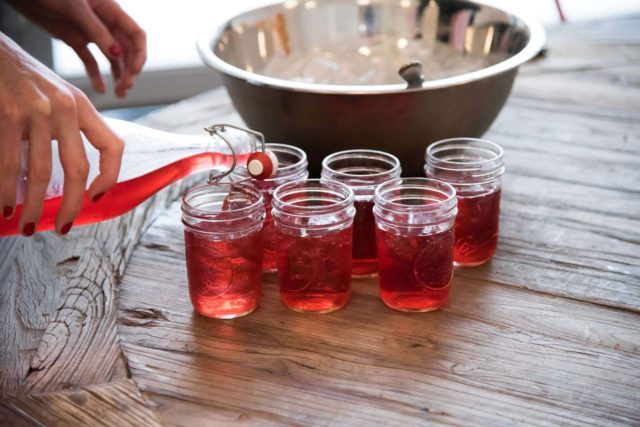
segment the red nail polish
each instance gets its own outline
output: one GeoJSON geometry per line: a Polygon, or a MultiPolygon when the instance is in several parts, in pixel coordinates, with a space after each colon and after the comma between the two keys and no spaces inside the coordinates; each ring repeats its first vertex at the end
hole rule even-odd
{"type": "Polygon", "coordinates": [[[93,198],[92,201],[94,203],[98,202],[103,196],[104,194],[104,192],[96,194],[93,198]]]}
{"type": "Polygon", "coordinates": [[[116,44],[114,44],[110,46],[109,51],[110,54],[116,57],[120,56],[122,53],[121,47],[116,44]]]}
{"type": "Polygon", "coordinates": [[[13,213],[13,207],[11,206],[4,206],[3,210],[3,214],[4,218],[10,218],[13,213]]]}
{"type": "Polygon", "coordinates": [[[35,223],[31,222],[24,225],[23,230],[23,235],[27,237],[28,237],[32,236],[35,232],[35,223]]]}
{"type": "Polygon", "coordinates": [[[73,222],[69,222],[62,226],[62,227],[60,230],[60,234],[62,235],[66,235],[70,230],[73,224],[73,222]]]}

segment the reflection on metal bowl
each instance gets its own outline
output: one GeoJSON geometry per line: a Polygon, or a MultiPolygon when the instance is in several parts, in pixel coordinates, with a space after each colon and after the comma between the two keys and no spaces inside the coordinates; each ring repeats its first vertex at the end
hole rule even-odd
{"type": "Polygon", "coordinates": [[[200,37],[197,48],[207,64],[220,72],[235,106],[248,126],[264,133],[268,141],[296,145],[308,152],[311,174],[318,175],[322,157],[333,152],[350,148],[371,148],[393,153],[401,159],[405,175],[421,175],[425,147],[436,140],[458,136],[479,137],[488,129],[507,99],[519,66],[537,54],[544,44],[544,32],[540,26],[527,19],[480,2],[457,0],[290,0],[240,14],[200,37]]]}

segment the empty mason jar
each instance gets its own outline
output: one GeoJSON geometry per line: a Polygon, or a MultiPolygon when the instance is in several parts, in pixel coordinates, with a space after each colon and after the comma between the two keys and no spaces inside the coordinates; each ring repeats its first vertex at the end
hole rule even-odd
{"type": "Polygon", "coordinates": [[[503,150],[499,145],[489,141],[471,138],[456,138],[439,141],[429,146],[427,150],[425,171],[428,177],[438,179],[451,184],[456,188],[458,203],[458,213],[455,224],[455,246],[454,261],[457,266],[477,266],[489,261],[493,256],[497,247],[499,231],[499,219],[502,176],[504,172],[503,150]]]}
{"type": "Polygon", "coordinates": [[[400,161],[395,156],[381,151],[359,149],[338,152],[327,156],[322,163],[321,178],[338,181],[348,185],[354,192],[356,214],[354,220],[352,272],[352,277],[368,277],[375,276],[378,271],[375,235],[375,221],[373,215],[373,198],[376,187],[387,180],[399,177],[401,173],[400,161]]]}
{"type": "MultiPolygon", "coordinates": [[[[263,232],[263,247],[264,251],[263,264],[263,271],[270,272],[276,271],[275,248],[275,231],[271,215],[272,208],[271,204],[273,193],[278,186],[288,182],[297,181],[307,179],[309,175],[307,157],[304,151],[296,147],[290,145],[271,143],[267,143],[266,148],[276,155],[278,162],[278,168],[276,174],[270,178],[259,180],[252,180],[253,183],[262,193],[264,200],[266,215],[263,232]]],[[[233,180],[250,179],[246,166],[240,166],[234,172],[233,180]]]]}
{"type": "Polygon", "coordinates": [[[310,313],[325,313],[337,310],[347,303],[351,288],[351,263],[353,218],[355,214],[353,191],[345,185],[334,181],[313,179],[284,184],[278,187],[274,193],[272,202],[273,208],[272,214],[276,231],[276,257],[281,295],[284,305],[295,311],[310,313]]]}
{"type": "Polygon", "coordinates": [[[376,189],[374,200],[374,214],[376,221],[380,292],[383,302],[391,308],[403,311],[429,311],[441,307],[446,301],[450,292],[453,266],[454,231],[453,226],[457,210],[455,190],[451,185],[437,180],[422,178],[400,178],[383,183],[376,189]]]}
{"type": "Polygon", "coordinates": [[[184,227],[186,262],[191,303],[196,311],[205,316],[226,319],[243,316],[252,312],[259,304],[262,279],[262,229],[265,213],[262,193],[251,184],[244,183],[234,184],[206,184],[190,189],[185,195],[182,202],[182,220],[184,227]]]}

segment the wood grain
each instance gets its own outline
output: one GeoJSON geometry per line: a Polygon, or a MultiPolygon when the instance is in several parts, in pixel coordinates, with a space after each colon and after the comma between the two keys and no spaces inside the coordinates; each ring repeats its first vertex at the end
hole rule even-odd
{"type": "Polygon", "coordinates": [[[156,408],[160,418],[170,420],[174,411],[189,412],[189,423],[204,423],[211,415],[226,421],[239,420],[252,423],[283,422],[288,424],[413,425],[426,421],[459,424],[536,424],[542,416],[550,424],[632,424],[640,422],[636,408],[640,405],[640,315],[501,285],[478,272],[473,279],[457,272],[451,302],[446,309],[423,315],[402,314],[385,308],[379,300],[376,280],[356,281],[350,303],[344,310],[328,316],[303,316],[281,306],[274,274],[266,276],[261,309],[246,318],[229,321],[206,319],[193,313],[188,299],[182,234],[177,203],[148,230],[130,261],[121,286],[119,319],[122,344],[134,379],[150,402],[164,402],[156,408]],[[194,403],[200,410],[188,411],[194,403]]]}
{"type": "Polygon", "coordinates": [[[142,425],[151,427],[159,425],[154,414],[147,406],[133,381],[124,379],[115,381],[105,385],[89,386],[52,394],[37,394],[25,395],[0,402],[0,425],[75,426],[81,425],[92,426],[121,426],[125,425],[138,426],[142,425]]]}

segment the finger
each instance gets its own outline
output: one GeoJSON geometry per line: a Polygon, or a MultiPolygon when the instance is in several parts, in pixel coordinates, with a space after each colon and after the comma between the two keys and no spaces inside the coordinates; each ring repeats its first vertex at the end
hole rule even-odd
{"type": "Polygon", "coordinates": [[[30,236],[35,233],[37,223],[41,215],[47,187],[51,178],[52,162],[50,115],[51,115],[51,106],[48,101],[42,100],[37,107],[37,117],[31,120],[29,130],[28,170],[27,174],[26,189],[19,225],[19,229],[24,236],[30,236]]]}
{"type": "Polygon", "coordinates": [[[15,208],[17,187],[21,166],[20,158],[21,152],[21,140],[22,132],[21,123],[17,120],[13,120],[4,116],[0,121],[0,207],[3,218],[11,218],[15,212],[15,208]]]}
{"type": "Polygon", "coordinates": [[[96,44],[106,57],[110,59],[118,59],[122,54],[122,48],[103,21],[99,18],[89,4],[85,2],[78,2],[77,6],[72,8],[72,13],[76,16],[78,25],[80,26],[90,41],[96,44]]]}
{"type": "Polygon", "coordinates": [[[111,60],[111,69],[115,87],[114,89],[116,96],[121,97],[127,96],[125,92],[122,87],[123,70],[124,66],[122,60],[111,60]]]}
{"type": "Polygon", "coordinates": [[[59,208],[55,223],[56,229],[60,234],[68,233],[82,206],[89,170],[89,165],[80,134],[76,104],[72,94],[64,94],[53,104],[54,114],[54,134],[57,140],[60,159],[64,172],[63,195],[61,204],[59,208]]]}
{"type": "Polygon", "coordinates": [[[87,73],[92,83],[94,90],[99,93],[105,93],[105,86],[96,59],[86,45],[78,47],[74,47],[73,49],[84,64],[87,73]]]}
{"type": "Polygon", "coordinates": [[[88,190],[88,196],[92,202],[97,202],[108,189],[115,185],[119,174],[124,144],[120,138],[109,128],[83,94],[80,98],[76,97],[78,108],[78,113],[80,129],[85,135],[90,143],[94,147],[100,152],[99,173],[91,184],[88,190]]]}
{"type": "MultiPolygon", "coordinates": [[[[127,62],[129,71],[133,74],[138,74],[141,70],[146,60],[147,45],[146,34],[142,28],[125,12],[124,12],[116,2],[105,2],[95,9],[96,13],[114,33],[121,33],[128,42],[127,44],[131,52],[131,61],[127,62]]],[[[122,38],[118,40],[122,43],[122,38]]]]}
{"type": "Polygon", "coordinates": [[[123,47],[124,51],[123,56],[123,73],[115,88],[117,93],[126,93],[133,85],[135,74],[130,67],[133,59],[133,53],[128,38],[120,31],[113,31],[117,39],[123,47]]]}

